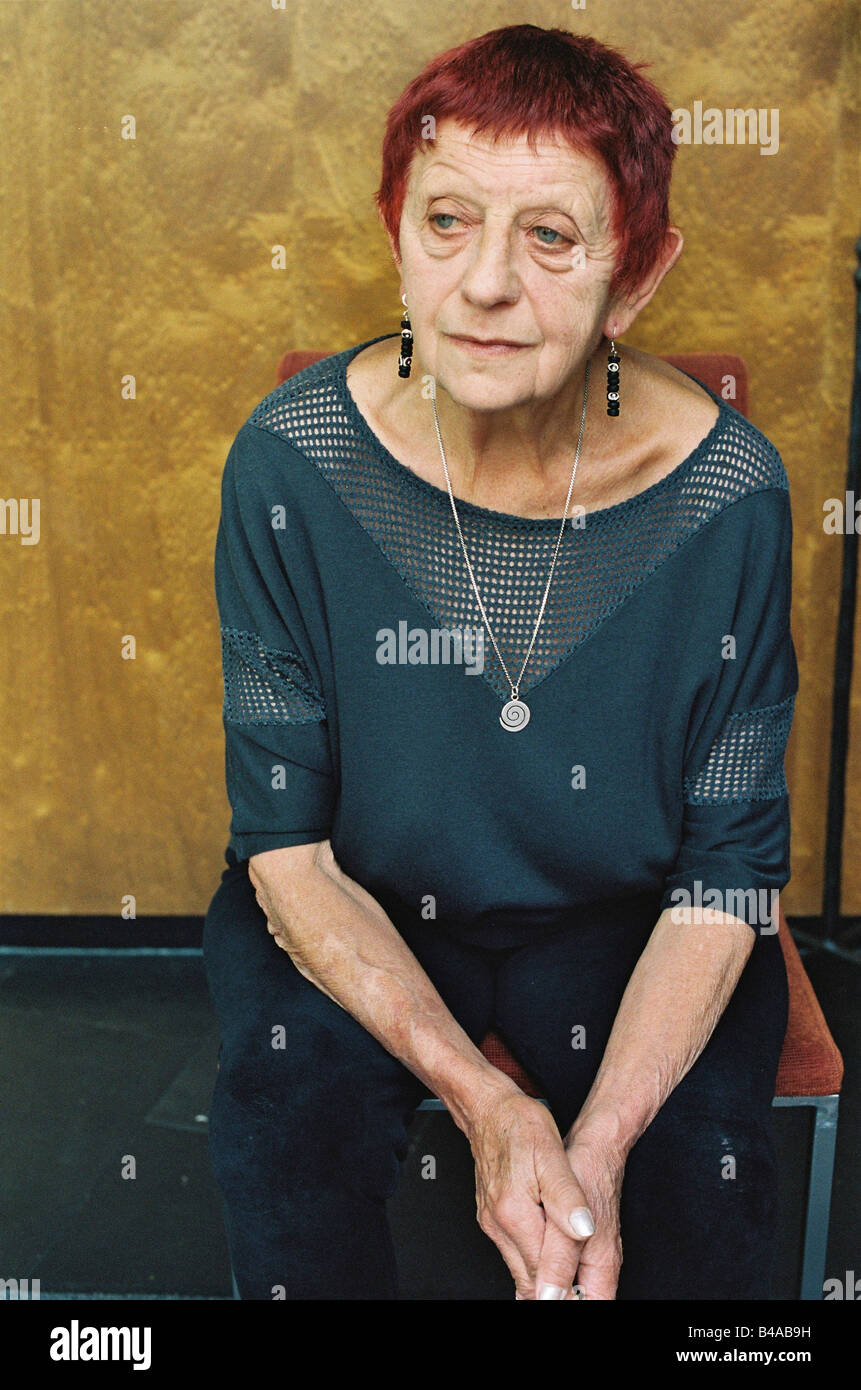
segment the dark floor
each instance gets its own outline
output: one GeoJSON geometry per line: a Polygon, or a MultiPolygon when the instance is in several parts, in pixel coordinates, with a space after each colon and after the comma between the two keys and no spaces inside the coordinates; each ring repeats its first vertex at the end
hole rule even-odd
{"type": "MultiPolygon", "coordinates": [[[[0,1278],[40,1279],[42,1296],[149,1295],[185,1298],[229,1298],[231,1287],[218,1195],[207,1161],[206,1128],[218,1039],[199,955],[90,955],[16,954],[0,947],[0,1278]]],[[[445,1113],[421,1113],[414,1121],[410,1151],[391,1211],[405,1299],[511,1299],[512,1285],[502,1260],[475,1223],[473,1172],[468,1144],[445,1113]],[[428,1155],[435,1159],[435,1178],[426,1177],[428,1155]]],[[[844,1281],[848,1270],[861,1270],[861,1203],[857,1200],[861,1104],[859,1053],[861,967],[826,952],[805,953],[805,963],[847,1067],[840,1112],[834,1192],[826,1275],[844,1281]]],[[[808,1165],[810,1110],[775,1110],[782,1178],[782,1220],[777,1298],[797,1298],[804,1182],[808,1165]]]]}

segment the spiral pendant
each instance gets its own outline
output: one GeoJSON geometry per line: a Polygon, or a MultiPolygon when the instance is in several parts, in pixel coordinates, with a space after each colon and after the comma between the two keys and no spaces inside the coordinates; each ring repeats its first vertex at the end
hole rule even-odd
{"type": "Polygon", "coordinates": [[[523,701],[517,698],[513,698],[504,705],[500,714],[499,719],[502,726],[509,731],[518,731],[522,729],[528,724],[530,717],[530,709],[523,701]]]}

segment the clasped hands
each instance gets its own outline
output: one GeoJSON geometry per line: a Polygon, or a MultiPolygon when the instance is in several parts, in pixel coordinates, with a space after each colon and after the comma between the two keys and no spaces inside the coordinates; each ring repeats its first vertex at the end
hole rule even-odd
{"type": "Polygon", "coordinates": [[[476,1166],[476,1197],[478,1225],[497,1245],[514,1279],[517,1299],[615,1299],[622,1254],[619,1224],[619,1205],[625,1159],[594,1133],[576,1123],[563,1141],[547,1107],[518,1091],[512,1091],[487,1104],[467,1131],[476,1166]]]}

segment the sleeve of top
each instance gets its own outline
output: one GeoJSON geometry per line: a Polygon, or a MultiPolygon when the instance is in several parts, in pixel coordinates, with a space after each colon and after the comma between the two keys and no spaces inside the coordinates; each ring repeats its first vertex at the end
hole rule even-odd
{"type": "Polygon", "coordinates": [[[784,760],[798,686],[798,667],[790,629],[792,522],[788,490],[773,489],[733,505],[732,527],[722,538],[723,553],[736,554],[739,563],[731,565],[732,592],[723,596],[715,611],[720,615],[713,629],[714,675],[704,681],[695,700],[687,733],[683,788],[683,832],[676,863],[666,878],[660,909],[681,905],[712,907],[745,921],[753,930],[771,934],[777,929],[776,913],[772,921],[773,890],[781,890],[790,879],[790,814],[784,760]],[[735,638],[734,659],[724,656],[726,636],[735,638]]]}
{"type": "Polygon", "coordinates": [[[226,788],[231,807],[230,844],[239,861],[266,850],[328,839],[333,824],[334,780],[325,705],[311,645],[288,571],[302,560],[284,529],[274,530],[272,509],[290,505],[283,471],[275,482],[255,425],[245,424],[229,451],[222,479],[221,512],[215,547],[215,588],[221,632],[226,788]]]}

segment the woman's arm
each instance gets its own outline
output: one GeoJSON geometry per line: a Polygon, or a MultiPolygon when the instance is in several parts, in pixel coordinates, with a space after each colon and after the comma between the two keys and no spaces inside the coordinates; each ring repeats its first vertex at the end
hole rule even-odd
{"type": "Polygon", "coordinates": [[[340,871],[328,841],[259,853],[249,859],[249,874],[272,933],[302,974],[354,1017],[443,1100],[461,1129],[466,1130],[475,1111],[502,1094],[519,1091],[514,1082],[490,1064],[450,1013],[436,989],[382,907],[363,887],[340,871]]]}
{"type": "Polygon", "coordinates": [[[583,1193],[571,1170],[560,1133],[548,1111],[488,1061],[461,1028],[382,907],[363,887],[340,871],[328,841],[267,851],[249,858],[249,874],[275,940],[285,950],[300,973],[343,1008],[442,1099],[469,1141],[475,1158],[478,1221],[498,1246],[513,1276],[519,1298],[563,1297],[572,1284],[582,1243],[592,1227],[583,1193]],[[545,1227],[554,1222],[565,1232],[558,1250],[544,1244],[545,1227]]]}
{"type": "Polygon", "coordinates": [[[587,1298],[614,1298],[622,1254],[618,1222],[618,1203],[627,1155],[704,1049],[735,988],[755,942],[752,927],[729,915],[711,911],[712,923],[692,923],[689,910],[682,924],[672,919],[684,910],[670,907],[661,914],[629,980],[591,1090],[565,1140],[571,1166],[583,1188],[596,1221],[596,1234],[584,1247],[576,1279],[587,1298]]]}
{"type": "Polygon", "coordinates": [[[729,914],[708,911],[714,922],[693,923],[689,911],[675,907],[662,912],[628,982],[593,1085],[568,1137],[586,1130],[624,1158],[705,1047],[734,990],[754,945],[754,928],[729,914]],[[681,924],[672,919],[685,911],[685,919],[681,924]]]}

